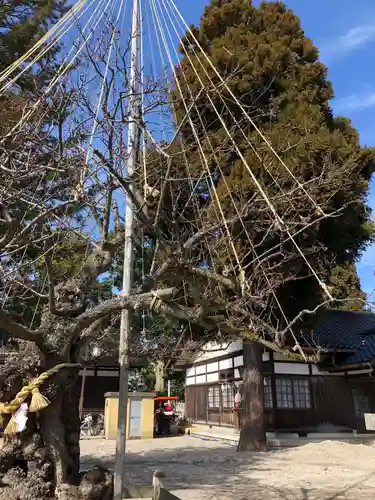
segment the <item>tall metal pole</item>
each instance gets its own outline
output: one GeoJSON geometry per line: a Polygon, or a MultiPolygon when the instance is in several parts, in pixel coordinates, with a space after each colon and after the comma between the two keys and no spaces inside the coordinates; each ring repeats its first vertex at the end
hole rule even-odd
{"type": "Polygon", "coordinates": [[[79,402],[79,414],[81,421],[83,417],[84,396],[85,392],[86,369],[88,368],[86,368],[88,357],[88,346],[86,346],[85,353],[85,364],[83,368],[80,397],[79,402]]]}
{"type": "MultiPolygon", "coordinates": [[[[124,487],[126,440],[128,393],[129,347],[130,329],[130,315],[127,310],[123,310],[121,315],[119,357],[120,372],[119,385],[118,430],[117,432],[114,491],[114,500],[122,500],[124,487]]],[[[139,0],[133,0],[131,53],[130,92],[129,101],[130,121],[128,135],[128,149],[129,155],[127,163],[127,175],[129,188],[134,191],[133,176],[136,165],[137,152],[138,116],[138,108],[137,103],[138,87],[137,80],[138,76],[139,26],[139,0]]],[[[133,222],[134,218],[133,205],[130,197],[126,194],[125,235],[122,295],[126,297],[131,294],[132,286],[133,256],[133,222]]]]}

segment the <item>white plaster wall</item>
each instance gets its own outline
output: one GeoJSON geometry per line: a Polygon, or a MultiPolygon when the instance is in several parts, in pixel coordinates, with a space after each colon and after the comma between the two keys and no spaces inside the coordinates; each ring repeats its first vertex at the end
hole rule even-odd
{"type": "Polygon", "coordinates": [[[219,366],[220,370],[228,369],[233,368],[233,363],[232,358],[230,358],[228,359],[220,360],[219,362],[219,366]]]}
{"type": "Polygon", "coordinates": [[[219,376],[218,372],[213,372],[215,373],[207,373],[207,383],[210,383],[215,382],[219,380],[219,376]]]}
{"type": "Polygon", "coordinates": [[[278,374],[308,375],[309,373],[309,368],[308,364],[298,363],[275,362],[274,367],[275,373],[278,374]]]}
{"type": "Polygon", "coordinates": [[[237,367],[243,366],[243,355],[239,355],[241,356],[234,357],[233,362],[234,360],[234,365],[235,369],[237,367]]]}
{"type": "Polygon", "coordinates": [[[195,377],[196,384],[205,384],[206,382],[206,376],[205,374],[203,375],[199,375],[195,377]]]}
{"type": "MultiPolygon", "coordinates": [[[[274,353],[273,355],[275,362],[277,361],[281,363],[275,363],[275,372],[276,370],[276,365],[281,365],[280,370],[276,373],[283,374],[281,373],[290,374],[303,374],[305,375],[309,373],[309,363],[302,363],[293,360],[292,363],[287,357],[283,356],[278,353],[274,353]],[[300,367],[301,365],[306,366],[301,371],[300,367]],[[289,369],[288,367],[285,372],[285,365],[289,365],[289,369]],[[296,366],[296,369],[290,368],[290,367],[296,366]]],[[[338,375],[342,376],[344,373],[332,373],[320,371],[319,370],[316,364],[310,364],[312,371],[312,375],[327,375],[334,376],[338,375]]]]}
{"type": "Polygon", "coordinates": [[[191,385],[195,385],[195,377],[186,377],[186,384],[185,384],[186,386],[191,385]]]}
{"type": "Polygon", "coordinates": [[[320,375],[329,376],[342,376],[345,374],[342,372],[336,373],[332,373],[324,371],[319,371],[319,370],[316,364],[311,364],[312,374],[314,376],[320,375]]]}
{"type": "Polygon", "coordinates": [[[242,350],[243,343],[241,339],[230,343],[224,342],[223,343],[211,342],[207,343],[204,347],[204,351],[195,359],[194,363],[212,359],[228,354],[241,350],[242,350]]]}
{"type": "MultiPolygon", "coordinates": [[[[243,366],[243,355],[234,356],[232,366],[232,359],[226,359],[218,361],[209,361],[213,358],[232,353],[242,349],[242,341],[239,340],[230,344],[222,344],[227,349],[219,350],[220,344],[211,343],[206,345],[205,348],[208,352],[202,353],[198,361],[208,360],[208,364],[198,365],[194,365],[186,369],[186,385],[191,385],[201,383],[211,383],[219,380],[218,374],[219,366],[221,370],[235,368],[243,366]]],[[[275,373],[289,375],[309,375],[309,364],[296,361],[291,362],[291,359],[274,352],[275,368],[275,373]]],[[[321,372],[315,364],[311,364],[312,375],[319,375],[342,376],[343,372],[337,373],[321,372]]],[[[263,353],[263,361],[269,360],[269,353],[263,353]]],[[[235,369],[235,377],[239,378],[239,371],[235,369]]],[[[87,373],[87,375],[94,375],[93,370],[92,373],[87,373]]],[[[363,370],[363,375],[367,372],[363,370]]],[[[114,376],[109,374],[104,376],[114,376]]]]}
{"type": "Polygon", "coordinates": [[[206,364],[202,365],[200,365],[196,366],[196,372],[195,370],[196,375],[198,375],[205,374],[206,372],[206,364]]]}
{"type": "Polygon", "coordinates": [[[368,374],[372,372],[372,368],[367,368],[369,369],[363,369],[355,370],[348,372],[348,375],[363,375],[368,374]]]}
{"type": "Polygon", "coordinates": [[[217,362],[207,363],[207,373],[212,372],[217,372],[219,368],[219,363],[217,362]]]}
{"type": "MultiPolygon", "coordinates": [[[[232,365],[232,358],[218,361],[212,361],[202,365],[194,365],[186,369],[186,385],[191,385],[217,382],[219,379],[218,371],[220,366],[220,370],[235,368],[234,378],[239,378],[240,374],[238,368],[243,366],[243,355],[234,356],[232,365]]],[[[288,358],[277,353],[274,353],[275,367],[275,373],[281,375],[309,375],[309,366],[311,366],[312,374],[316,376],[322,375],[327,376],[343,376],[345,372],[332,373],[321,371],[320,372],[316,364],[303,363],[296,361],[291,362],[288,358]]],[[[215,351],[213,357],[217,357],[226,353],[235,352],[242,348],[242,341],[234,343],[225,351],[215,351]]],[[[104,376],[118,376],[113,372],[99,371],[97,375],[104,376]]],[[[263,361],[269,360],[269,353],[263,353],[263,361]]],[[[94,375],[94,370],[87,370],[86,375],[90,376],[94,375]]],[[[360,370],[352,373],[367,374],[367,370],[360,370]]]]}
{"type": "Polygon", "coordinates": [[[311,365],[312,369],[312,375],[318,375],[322,374],[318,369],[317,365],[315,364],[313,364],[311,365]]]}
{"type": "MultiPolygon", "coordinates": [[[[86,370],[85,376],[93,376],[95,375],[95,371],[93,370],[86,370]]],[[[80,370],[79,375],[82,376],[83,376],[84,372],[84,370],[80,370]]]]}
{"type": "Polygon", "coordinates": [[[119,375],[119,370],[108,370],[110,371],[102,370],[98,370],[97,373],[98,376],[103,377],[118,377],[119,375]]]}
{"type": "Polygon", "coordinates": [[[273,355],[273,357],[274,361],[289,362],[297,362],[298,364],[298,361],[292,360],[278,353],[274,352],[273,355]]]}

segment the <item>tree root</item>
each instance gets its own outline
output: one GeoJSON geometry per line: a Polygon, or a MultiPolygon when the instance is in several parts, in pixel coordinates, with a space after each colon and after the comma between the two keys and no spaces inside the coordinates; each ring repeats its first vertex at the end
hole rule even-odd
{"type": "Polygon", "coordinates": [[[56,489],[55,495],[57,500],[111,500],[113,495],[113,476],[106,467],[96,466],[89,471],[82,474],[80,482],[78,486],[62,483],[56,489]]]}
{"type": "Polygon", "coordinates": [[[0,500],[38,500],[51,498],[51,483],[45,480],[45,470],[34,470],[33,472],[26,474],[22,469],[17,467],[8,471],[2,479],[0,490],[0,500]]]}
{"type": "MultiPolygon", "coordinates": [[[[47,384],[43,391],[52,403],[37,415],[30,412],[26,429],[20,434],[4,436],[4,445],[0,452],[0,500],[111,500],[113,493],[113,476],[105,467],[97,466],[85,473],[79,473],[80,459],[79,441],[80,425],[78,406],[80,390],[78,379],[78,369],[74,373],[67,372],[55,377],[52,383],[47,384]]],[[[18,392],[20,383],[18,371],[13,386],[14,392],[18,392]]],[[[3,394],[3,400],[10,400],[13,394],[3,394]]],[[[0,379],[0,392],[2,387],[0,379]]]]}
{"type": "Polygon", "coordinates": [[[89,471],[81,475],[81,479],[79,484],[75,485],[64,483],[59,484],[53,492],[53,482],[48,480],[50,464],[46,463],[38,468],[34,468],[30,467],[31,463],[27,462],[29,467],[27,472],[20,467],[15,467],[7,471],[0,481],[0,500],[50,500],[54,498],[57,500],[111,500],[113,495],[113,476],[106,468],[99,466],[95,466],[89,471]]]}

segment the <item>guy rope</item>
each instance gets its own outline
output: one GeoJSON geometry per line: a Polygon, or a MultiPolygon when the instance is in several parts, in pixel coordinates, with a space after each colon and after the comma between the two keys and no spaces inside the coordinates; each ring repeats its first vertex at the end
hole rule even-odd
{"type": "Polygon", "coordinates": [[[13,400],[8,403],[0,403],[0,418],[2,421],[2,415],[7,414],[13,414],[13,415],[4,431],[5,434],[16,434],[18,431],[18,427],[16,422],[14,419],[14,415],[23,403],[31,393],[32,396],[28,412],[37,412],[47,407],[51,403],[48,399],[40,393],[39,388],[46,380],[56,373],[65,368],[76,368],[80,367],[80,364],[74,363],[62,363],[41,374],[27,385],[23,387],[13,400]]]}

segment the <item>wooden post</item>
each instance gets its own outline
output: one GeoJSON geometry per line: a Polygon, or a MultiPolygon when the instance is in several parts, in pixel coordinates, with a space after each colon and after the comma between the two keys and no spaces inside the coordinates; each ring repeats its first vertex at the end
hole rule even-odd
{"type": "Polygon", "coordinates": [[[85,391],[86,367],[87,366],[84,366],[83,371],[81,385],[81,389],[79,403],[79,415],[81,421],[83,417],[84,393],[85,391]]]}
{"type": "Polygon", "coordinates": [[[163,485],[163,480],[165,477],[165,473],[159,470],[158,470],[154,472],[153,477],[153,495],[152,500],[160,500],[161,489],[163,485]]]}
{"type": "Polygon", "coordinates": [[[85,364],[84,364],[82,377],[81,388],[79,404],[79,416],[82,421],[83,416],[84,396],[85,390],[85,386],[86,374],[87,366],[86,368],[88,358],[89,350],[88,346],[86,346],[85,353],[85,364]]]}
{"type": "Polygon", "coordinates": [[[164,484],[165,474],[163,471],[158,470],[153,473],[153,493],[152,500],[181,500],[171,493],[165,488],[164,484]]]}
{"type": "MultiPolygon", "coordinates": [[[[125,466],[126,440],[128,395],[129,348],[130,336],[130,312],[125,308],[121,313],[119,356],[120,373],[119,386],[118,431],[117,430],[116,445],[115,470],[113,500],[123,500],[125,466]]],[[[138,90],[137,81],[139,70],[139,0],[133,0],[132,21],[131,56],[129,105],[131,121],[129,125],[128,140],[129,157],[127,163],[127,174],[130,190],[134,193],[134,174],[137,158],[138,114],[138,90]]],[[[134,218],[133,203],[130,195],[126,193],[125,233],[124,252],[122,296],[126,297],[130,295],[132,290],[133,256],[133,228],[134,218]]]]}
{"type": "Polygon", "coordinates": [[[269,353],[271,364],[271,385],[272,403],[272,407],[271,412],[272,410],[273,424],[273,430],[276,431],[277,429],[277,397],[276,384],[275,365],[274,356],[272,351],[269,352],[269,353]]]}

